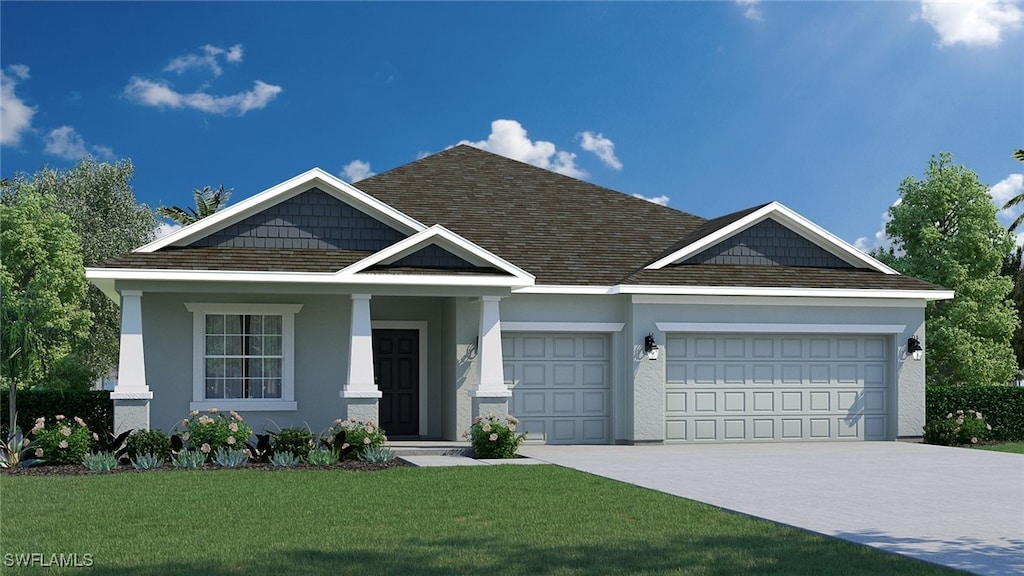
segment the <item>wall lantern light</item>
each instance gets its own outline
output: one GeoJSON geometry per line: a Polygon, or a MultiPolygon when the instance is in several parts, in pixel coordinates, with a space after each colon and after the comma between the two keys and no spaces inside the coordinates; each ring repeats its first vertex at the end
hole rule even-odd
{"type": "Polygon", "coordinates": [[[916,335],[911,337],[907,341],[907,354],[912,356],[915,360],[921,360],[923,356],[923,346],[916,335]]]}
{"type": "Polygon", "coordinates": [[[644,351],[646,352],[648,359],[653,360],[658,359],[659,352],[659,348],[655,341],[653,334],[649,334],[649,335],[645,337],[644,346],[644,351]]]}

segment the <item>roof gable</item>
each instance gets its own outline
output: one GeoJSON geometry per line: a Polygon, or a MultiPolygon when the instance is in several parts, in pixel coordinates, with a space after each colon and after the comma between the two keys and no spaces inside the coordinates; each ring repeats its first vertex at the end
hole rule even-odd
{"type": "MultiPolygon", "coordinates": [[[[350,215],[361,214],[397,232],[403,237],[426,229],[425,225],[387,204],[361,191],[319,168],[315,168],[304,173],[166,236],[139,248],[135,252],[154,252],[167,247],[230,245],[228,229],[233,227],[236,232],[244,232],[257,238],[262,226],[270,228],[280,228],[284,221],[269,225],[286,212],[291,216],[317,216],[311,206],[319,204],[321,208],[329,204],[340,207],[319,195],[324,194],[354,210],[350,215]],[[208,244],[201,243],[205,238],[212,237],[208,244]],[[299,214],[289,214],[294,208],[299,214]],[[284,208],[275,208],[284,203],[284,208]],[[269,210],[263,217],[259,215],[269,210]]],[[[318,219],[316,225],[311,225],[314,220],[308,219],[298,226],[291,226],[298,238],[307,239],[300,231],[304,228],[323,228],[318,219]]],[[[306,248],[311,246],[303,245],[291,247],[306,248]]],[[[311,232],[308,239],[313,239],[311,232]]],[[[251,241],[239,240],[243,243],[251,241]]]]}
{"type": "Polygon", "coordinates": [[[773,202],[755,209],[750,209],[716,219],[691,236],[643,269],[658,270],[675,264],[738,264],[862,268],[889,274],[897,274],[897,272],[777,202],[773,202]],[[743,241],[754,241],[762,252],[747,245],[742,249],[743,241]],[[769,248],[773,238],[790,246],[777,246],[769,248]],[[769,219],[775,224],[761,224],[769,219]],[[769,240],[757,237],[767,235],[769,240]],[[748,260],[742,263],[734,259],[748,260]]]}

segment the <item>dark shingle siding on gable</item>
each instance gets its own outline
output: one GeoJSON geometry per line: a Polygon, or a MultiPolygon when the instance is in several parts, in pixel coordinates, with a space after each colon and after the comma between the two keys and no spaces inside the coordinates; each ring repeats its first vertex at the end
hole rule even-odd
{"type": "Polygon", "coordinates": [[[447,269],[474,269],[474,265],[439,246],[435,245],[429,245],[394,262],[391,266],[396,267],[430,268],[447,269]]]}
{"type": "Polygon", "coordinates": [[[850,264],[818,246],[781,224],[769,218],[744,230],[701,252],[687,259],[683,264],[700,264],[811,267],[822,268],[854,268],[850,264]]]}
{"type": "Polygon", "coordinates": [[[405,237],[402,233],[322,191],[314,188],[214,233],[193,243],[194,247],[224,247],[292,249],[336,249],[366,251],[376,251],[391,245],[405,237]]]}

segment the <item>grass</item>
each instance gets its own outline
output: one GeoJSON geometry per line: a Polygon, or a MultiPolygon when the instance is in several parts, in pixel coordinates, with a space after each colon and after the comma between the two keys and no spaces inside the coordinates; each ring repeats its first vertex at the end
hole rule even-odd
{"type": "MultiPolygon", "coordinates": [[[[754,519],[676,497],[553,466],[504,466],[449,468],[396,468],[378,472],[213,470],[105,474],[82,476],[0,476],[0,534],[4,553],[91,554],[93,575],[134,575],[204,574],[216,576],[279,574],[439,575],[460,574],[764,574],[953,574],[950,570],[858,545],[754,519]]],[[[47,573],[81,573],[82,568],[49,569],[47,573]]]]}
{"type": "Polygon", "coordinates": [[[1009,442],[997,444],[981,445],[977,446],[978,449],[1013,453],[1020,454],[1024,454],[1024,442],[1009,442]]]}

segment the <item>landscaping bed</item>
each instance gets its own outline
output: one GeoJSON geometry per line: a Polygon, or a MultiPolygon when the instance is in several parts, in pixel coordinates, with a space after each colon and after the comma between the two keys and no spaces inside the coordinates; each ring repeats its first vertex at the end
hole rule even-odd
{"type": "Polygon", "coordinates": [[[251,463],[235,468],[230,468],[213,465],[208,465],[198,468],[178,468],[168,464],[162,467],[147,470],[136,469],[130,465],[120,465],[116,469],[107,471],[92,471],[81,465],[51,465],[0,469],[0,475],[37,476],[70,476],[107,475],[123,473],[140,473],[183,470],[200,471],[227,470],[242,470],[240,469],[273,471],[292,470],[321,470],[374,471],[397,467],[407,466],[403,461],[397,458],[386,462],[366,462],[355,460],[346,460],[333,465],[322,466],[303,464],[287,467],[281,467],[263,463],[251,463]]]}

